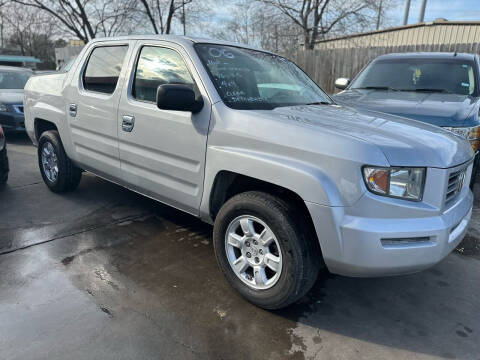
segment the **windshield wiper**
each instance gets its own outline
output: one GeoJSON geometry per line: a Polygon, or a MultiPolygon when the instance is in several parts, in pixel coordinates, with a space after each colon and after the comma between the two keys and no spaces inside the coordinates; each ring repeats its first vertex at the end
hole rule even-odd
{"type": "Polygon", "coordinates": [[[303,104],[306,105],[329,105],[333,104],[331,102],[323,101],[316,101],[318,102],[314,102],[303,104]]]}
{"type": "Polygon", "coordinates": [[[351,88],[354,89],[363,89],[380,90],[397,91],[401,91],[399,90],[391,87],[383,86],[367,86],[365,87],[361,87],[351,88]]]}
{"type": "Polygon", "coordinates": [[[403,91],[407,91],[424,92],[432,92],[447,93],[452,94],[452,92],[446,89],[442,89],[426,88],[419,88],[415,89],[401,90],[403,91]]]}

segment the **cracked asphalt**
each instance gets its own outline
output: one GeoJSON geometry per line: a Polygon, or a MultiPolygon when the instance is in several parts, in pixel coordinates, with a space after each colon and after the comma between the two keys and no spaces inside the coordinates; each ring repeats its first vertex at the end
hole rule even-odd
{"type": "Polygon", "coordinates": [[[211,241],[212,228],[194,218],[88,174],[84,176],[77,191],[67,195],[57,195],[49,192],[41,180],[36,161],[36,150],[23,135],[9,136],[8,150],[11,163],[11,175],[7,187],[0,192],[0,359],[362,359],[480,359],[480,258],[478,250],[480,231],[480,202],[476,202],[471,229],[465,242],[442,262],[431,269],[418,274],[391,278],[355,279],[330,275],[321,276],[310,294],[295,305],[282,311],[268,312],[246,303],[230,288],[217,269],[211,241]]]}

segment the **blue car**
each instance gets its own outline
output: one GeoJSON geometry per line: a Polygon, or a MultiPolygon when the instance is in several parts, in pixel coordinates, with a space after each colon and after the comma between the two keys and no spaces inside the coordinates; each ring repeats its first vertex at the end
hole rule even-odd
{"type": "Polygon", "coordinates": [[[0,66],[0,125],[2,125],[5,131],[25,131],[24,109],[23,102],[24,91],[23,89],[27,81],[33,74],[32,70],[24,68],[5,66],[0,66]]]}
{"type": "MultiPolygon", "coordinates": [[[[462,137],[469,140],[475,152],[479,151],[480,125],[480,63],[478,55],[459,53],[401,53],[379,56],[371,62],[351,81],[346,78],[336,79],[335,86],[343,91],[333,96],[338,103],[359,108],[363,108],[409,118],[439,126],[449,130],[462,137]]],[[[472,178],[472,186],[479,167],[479,160],[480,156],[476,156],[472,178]]]]}

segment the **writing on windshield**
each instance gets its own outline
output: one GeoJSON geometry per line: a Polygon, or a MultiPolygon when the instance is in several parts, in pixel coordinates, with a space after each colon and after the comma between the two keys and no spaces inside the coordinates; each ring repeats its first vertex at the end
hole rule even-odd
{"type": "Polygon", "coordinates": [[[260,51],[237,47],[212,44],[196,44],[195,48],[222,99],[227,106],[237,109],[271,109],[281,106],[288,106],[315,103],[330,103],[328,96],[301,70],[293,63],[282,57],[260,51]]]}

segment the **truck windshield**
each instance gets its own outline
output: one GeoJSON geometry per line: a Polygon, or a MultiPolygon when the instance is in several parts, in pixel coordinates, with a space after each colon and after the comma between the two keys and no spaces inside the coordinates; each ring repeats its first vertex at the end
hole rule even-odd
{"type": "Polygon", "coordinates": [[[276,107],[311,104],[329,104],[333,102],[308,76],[293,63],[282,57],[267,53],[239,47],[210,44],[196,44],[195,48],[200,58],[207,70],[219,94],[226,105],[235,109],[272,109],[276,107]]]}
{"type": "Polygon", "coordinates": [[[32,74],[28,71],[0,71],[0,89],[23,89],[27,81],[32,74]]]}
{"type": "Polygon", "coordinates": [[[405,91],[434,92],[450,93],[464,95],[470,95],[475,96],[476,92],[474,65],[473,61],[451,58],[453,59],[420,59],[412,58],[398,59],[392,59],[378,60],[373,62],[355,79],[350,88],[353,89],[379,89],[405,91]]]}

